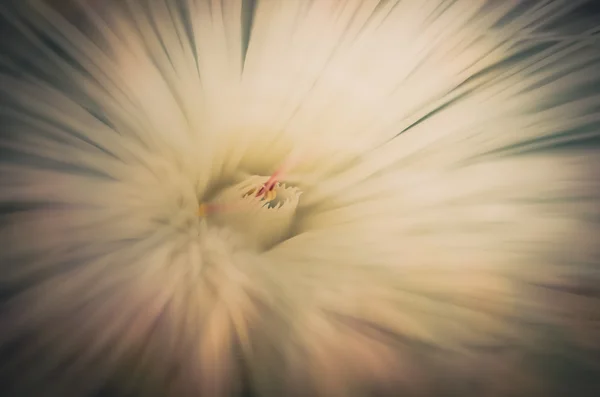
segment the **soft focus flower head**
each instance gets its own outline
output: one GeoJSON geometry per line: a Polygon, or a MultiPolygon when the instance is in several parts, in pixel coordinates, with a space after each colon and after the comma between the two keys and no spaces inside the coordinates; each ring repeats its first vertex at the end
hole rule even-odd
{"type": "Polygon", "coordinates": [[[582,12],[585,1],[401,0],[72,0],[11,0],[0,6],[5,38],[0,51],[0,205],[2,212],[0,267],[0,380],[8,396],[220,396],[239,395],[306,397],[428,395],[560,396],[594,393],[600,347],[598,332],[600,265],[599,223],[600,51],[592,44],[599,31],[582,12]]]}

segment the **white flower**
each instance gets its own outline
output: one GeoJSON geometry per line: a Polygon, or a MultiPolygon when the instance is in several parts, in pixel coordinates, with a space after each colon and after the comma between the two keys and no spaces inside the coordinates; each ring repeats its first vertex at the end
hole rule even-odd
{"type": "MultiPolygon", "coordinates": [[[[130,392],[140,396],[217,397],[228,395],[284,396],[451,395],[548,396],[574,392],[559,365],[578,375],[597,372],[600,256],[599,197],[600,53],[587,39],[598,32],[581,17],[571,24],[569,14],[580,2],[570,1],[392,0],[167,0],[81,1],[77,8],[56,8],[42,1],[32,0],[1,6],[8,41],[2,45],[0,203],[2,210],[0,284],[2,293],[0,347],[6,364],[0,374],[17,396],[82,396],[130,392]]],[[[583,392],[593,387],[582,378],[583,392]]]]}

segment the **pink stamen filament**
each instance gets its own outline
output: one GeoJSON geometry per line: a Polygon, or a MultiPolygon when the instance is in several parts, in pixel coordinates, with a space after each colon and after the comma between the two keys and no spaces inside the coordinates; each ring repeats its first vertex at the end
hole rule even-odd
{"type": "Polygon", "coordinates": [[[279,170],[275,171],[263,185],[259,190],[256,195],[256,197],[259,197],[274,189],[274,188],[278,181],[278,178],[282,171],[280,168],[279,170]]]}

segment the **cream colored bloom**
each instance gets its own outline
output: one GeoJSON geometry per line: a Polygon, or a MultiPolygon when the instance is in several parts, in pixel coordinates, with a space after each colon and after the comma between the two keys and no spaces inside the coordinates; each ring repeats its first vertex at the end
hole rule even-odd
{"type": "Polygon", "coordinates": [[[569,19],[577,1],[391,0],[161,0],[85,1],[68,12],[34,0],[1,7],[9,39],[2,47],[0,78],[2,127],[0,288],[2,293],[0,345],[8,362],[0,372],[17,396],[91,396],[100,391],[110,395],[216,397],[251,393],[259,397],[432,396],[564,396],[574,373],[584,393],[591,389],[599,352],[600,192],[599,180],[600,52],[586,38],[598,32],[584,21],[569,19]],[[262,185],[278,171],[274,190],[259,194],[262,185]]]}

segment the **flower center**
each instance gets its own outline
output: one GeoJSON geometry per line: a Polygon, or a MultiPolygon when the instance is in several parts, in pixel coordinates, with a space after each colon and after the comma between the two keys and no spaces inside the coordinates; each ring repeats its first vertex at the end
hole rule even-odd
{"type": "Polygon", "coordinates": [[[301,192],[298,188],[281,183],[264,176],[253,175],[238,183],[222,190],[208,203],[200,206],[200,215],[205,216],[208,221],[232,229],[241,234],[248,243],[258,249],[267,249],[286,238],[293,222],[299,202],[301,192]]]}

